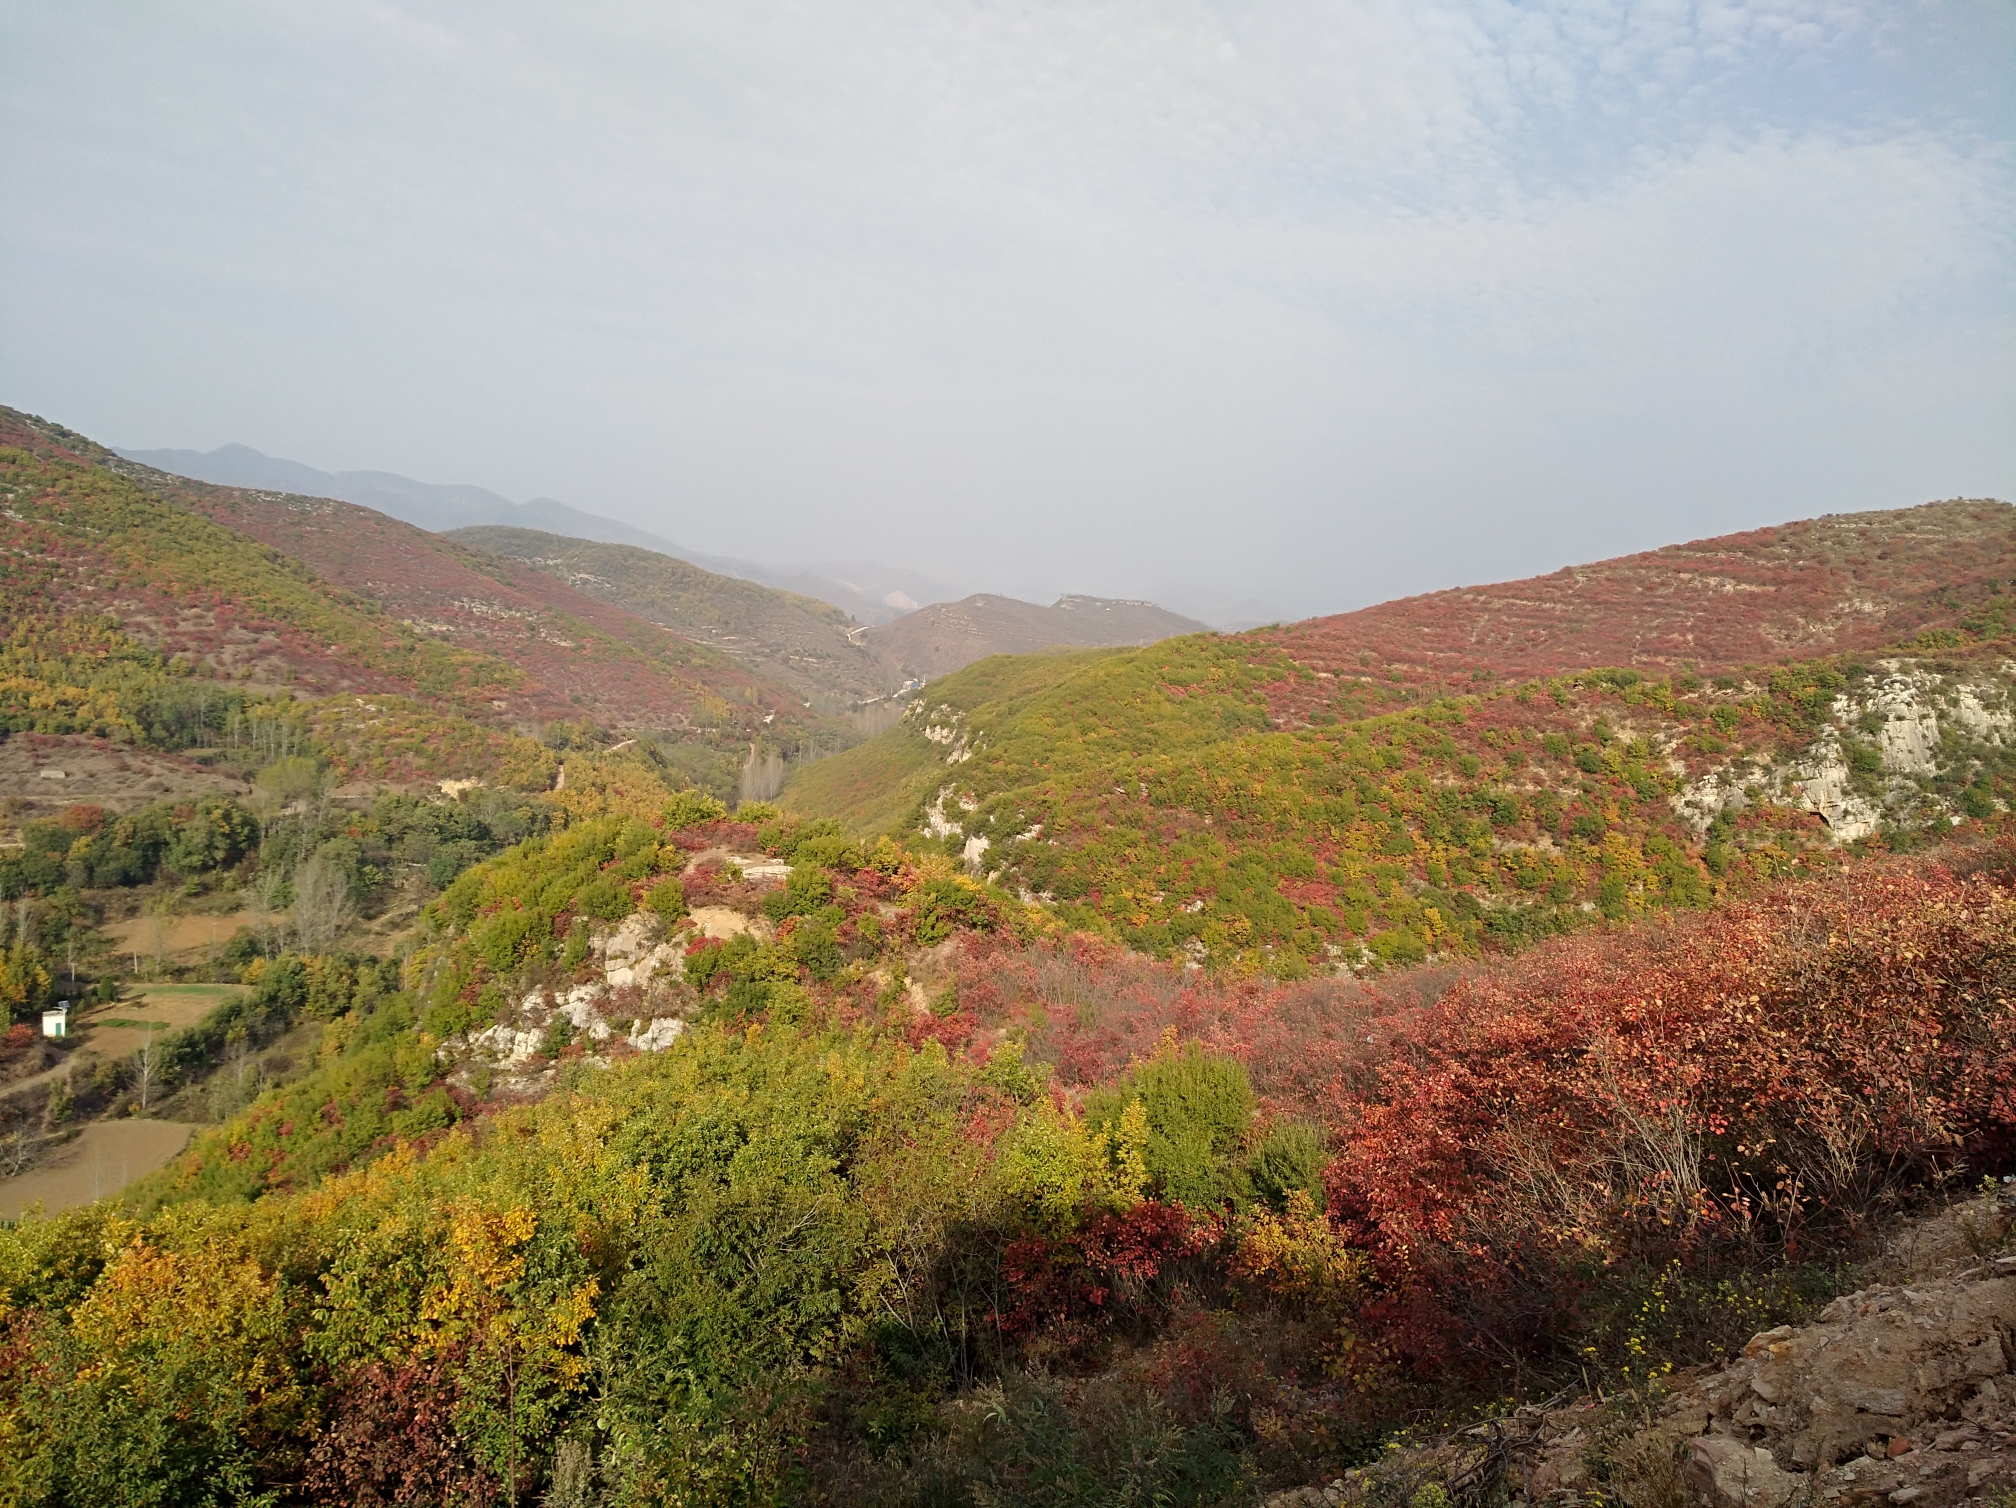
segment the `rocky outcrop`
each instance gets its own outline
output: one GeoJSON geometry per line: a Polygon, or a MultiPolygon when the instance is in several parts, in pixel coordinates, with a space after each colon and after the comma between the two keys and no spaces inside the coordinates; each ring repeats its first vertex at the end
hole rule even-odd
{"type": "Polygon", "coordinates": [[[450,1037],[441,1044],[440,1058],[457,1066],[449,1077],[462,1082],[481,1070],[501,1075],[508,1090],[527,1093],[547,1086],[555,1072],[553,1053],[556,1036],[580,1043],[589,1061],[606,1063],[610,1049],[621,1047],[640,1052],[658,1052],[672,1045],[686,1029],[684,1004],[672,987],[682,975],[685,944],[693,932],[686,924],[668,937],[662,920],[649,912],[636,912],[591,939],[590,966],[600,976],[578,981],[564,991],[538,990],[525,994],[498,1022],[464,1037],[450,1037]]]}
{"type": "Polygon", "coordinates": [[[1964,682],[1916,659],[1881,660],[1854,691],[1834,698],[1816,740],[1795,759],[1776,766],[1761,749],[1704,774],[1671,798],[1675,813],[1701,835],[1718,815],[1762,800],[1820,814],[1836,842],[1853,842],[1894,823],[1920,828],[1958,820],[1951,803],[1926,788],[1930,777],[1972,778],[2016,736],[2010,681],[2016,674],[2016,662],[1973,666],[1964,682]],[[1861,758],[1859,774],[1850,749],[1861,758]]]}
{"type": "Polygon", "coordinates": [[[1959,1204],[1900,1233],[1873,1275],[1884,1279],[1831,1302],[1812,1323],[1758,1333],[1730,1363],[1678,1377],[1648,1418],[1591,1399],[1519,1409],[1507,1417],[1332,1482],[1275,1495],[1269,1505],[1364,1504],[1392,1497],[1396,1483],[1435,1484],[1451,1502],[1481,1501],[1499,1491],[1515,1502],[1562,1505],[1595,1501],[1692,1503],[1704,1508],[1802,1508],[1815,1504],[1890,1504],[1900,1508],[1937,1508],[2007,1500],[2016,1486],[2016,1262],[2016,1184],[2003,1196],[1959,1204]]]}
{"type": "Polygon", "coordinates": [[[1941,1281],[1864,1289],[1831,1303],[1815,1324],[1760,1333],[1734,1364],[1672,1395],[1661,1409],[1654,1432],[1683,1446],[1686,1484],[1714,1508],[1780,1508],[1795,1501],[1888,1502],[1940,1508],[1976,1495],[1987,1485],[2016,1482],[2016,1388],[2008,1381],[2010,1341],[2016,1334],[2016,1256],[2001,1256],[1941,1281]]]}
{"type": "Polygon", "coordinates": [[[647,988],[654,979],[677,977],[682,966],[683,948],[678,941],[661,940],[664,928],[658,917],[640,911],[625,918],[612,933],[597,938],[592,945],[595,955],[603,962],[606,987],[612,991],[630,987],[647,988]]]}

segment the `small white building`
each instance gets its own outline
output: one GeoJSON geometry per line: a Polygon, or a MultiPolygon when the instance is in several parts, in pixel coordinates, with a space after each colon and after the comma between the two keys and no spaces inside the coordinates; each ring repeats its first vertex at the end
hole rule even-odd
{"type": "Polygon", "coordinates": [[[42,1033],[45,1038],[67,1039],[70,1002],[62,1001],[55,1008],[42,1012],[42,1033]]]}

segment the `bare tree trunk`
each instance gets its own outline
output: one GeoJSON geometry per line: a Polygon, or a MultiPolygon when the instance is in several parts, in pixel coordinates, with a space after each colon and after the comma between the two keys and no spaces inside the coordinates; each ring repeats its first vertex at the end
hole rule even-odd
{"type": "Polygon", "coordinates": [[[752,742],[741,776],[740,799],[744,801],[767,801],[776,796],[781,790],[786,774],[786,766],[781,756],[775,753],[760,756],[757,746],[752,742]]]}
{"type": "Polygon", "coordinates": [[[254,881],[252,894],[258,909],[262,947],[269,958],[285,946],[284,921],[281,916],[279,903],[286,879],[276,871],[263,869],[254,881]]]}
{"type": "Polygon", "coordinates": [[[164,901],[156,903],[148,912],[145,931],[149,948],[154,958],[155,974],[158,979],[164,968],[171,920],[164,901]]]}

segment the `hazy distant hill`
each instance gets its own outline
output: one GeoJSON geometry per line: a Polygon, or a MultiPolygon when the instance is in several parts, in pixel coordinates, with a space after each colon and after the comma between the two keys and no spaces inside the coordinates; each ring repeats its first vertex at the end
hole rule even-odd
{"type": "Polygon", "coordinates": [[[367,507],[433,532],[484,525],[540,530],[587,541],[624,544],[661,552],[709,570],[835,603],[869,624],[888,622],[921,604],[951,596],[953,590],[919,573],[867,563],[778,566],[697,552],[641,529],[543,497],[520,504],[479,486],[430,484],[385,471],[325,472],[300,462],[269,456],[249,446],[229,444],[207,453],[184,449],[113,450],[124,458],[164,472],[214,484],[337,499],[367,507]]]}
{"type": "Polygon", "coordinates": [[[1222,632],[1233,633],[1287,621],[1294,616],[1264,598],[1224,590],[1190,581],[1165,583],[1151,587],[1147,593],[1148,598],[1173,612],[1199,620],[1222,632]]]}
{"type": "Polygon", "coordinates": [[[1208,631],[1208,626],[1148,602],[1068,595],[1047,607],[996,595],[976,594],[960,601],[929,606],[866,634],[867,642],[900,670],[927,679],[948,674],[992,653],[1020,654],[1061,647],[1079,648],[1142,645],[1177,635],[1208,631]]]}
{"type": "Polygon", "coordinates": [[[435,533],[475,524],[501,524],[562,530],[575,537],[626,543],[672,553],[679,547],[646,531],[572,508],[548,497],[521,504],[478,486],[430,484],[389,472],[366,470],[327,473],[303,463],[267,455],[248,446],[232,444],[207,453],[181,449],[117,450],[117,454],[155,469],[215,484],[337,499],[368,507],[435,533]]]}
{"type": "Polygon", "coordinates": [[[864,643],[865,633],[850,615],[827,602],[708,571],[659,551],[501,526],[478,526],[456,530],[450,537],[553,575],[579,590],[723,652],[798,690],[807,700],[831,710],[884,697],[905,679],[877,650],[864,643]]]}

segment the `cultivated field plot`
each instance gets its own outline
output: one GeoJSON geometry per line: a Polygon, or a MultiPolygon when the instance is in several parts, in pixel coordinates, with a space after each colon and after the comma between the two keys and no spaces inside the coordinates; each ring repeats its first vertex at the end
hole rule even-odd
{"type": "Polygon", "coordinates": [[[191,799],[209,794],[241,795],[248,789],[242,780],[177,758],[82,737],[22,734],[0,742],[0,797],[21,801],[21,819],[48,817],[73,804],[93,804],[118,814],[171,798],[191,799]]]}
{"type": "Polygon", "coordinates": [[[215,947],[228,940],[238,927],[254,919],[247,914],[228,914],[198,914],[162,917],[140,915],[113,923],[104,930],[114,941],[117,955],[130,960],[136,954],[144,965],[157,957],[172,958],[215,947]]]}
{"type": "Polygon", "coordinates": [[[115,1193],[178,1155],[186,1146],[194,1128],[184,1123],[130,1119],[95,1122],[85,1127],[77,1138],[53,1155],[46,1164],[0,1183],[0,1219],[18,1220],[25,1210],[38,1205],[48,1213],[86,1205],[115,1193]]]}
{"type": "Polygon", "coordinates": [[[247,987],[230,984],[157,984],[138,988],[125,997],[93,1008],[73,1022],[73,1033],[82,1039],[81,1046],[109,1059],[126,1056],[142,1046],[150,1032],[194,1025],[218,1005],[243,995],[247,987]]]}

